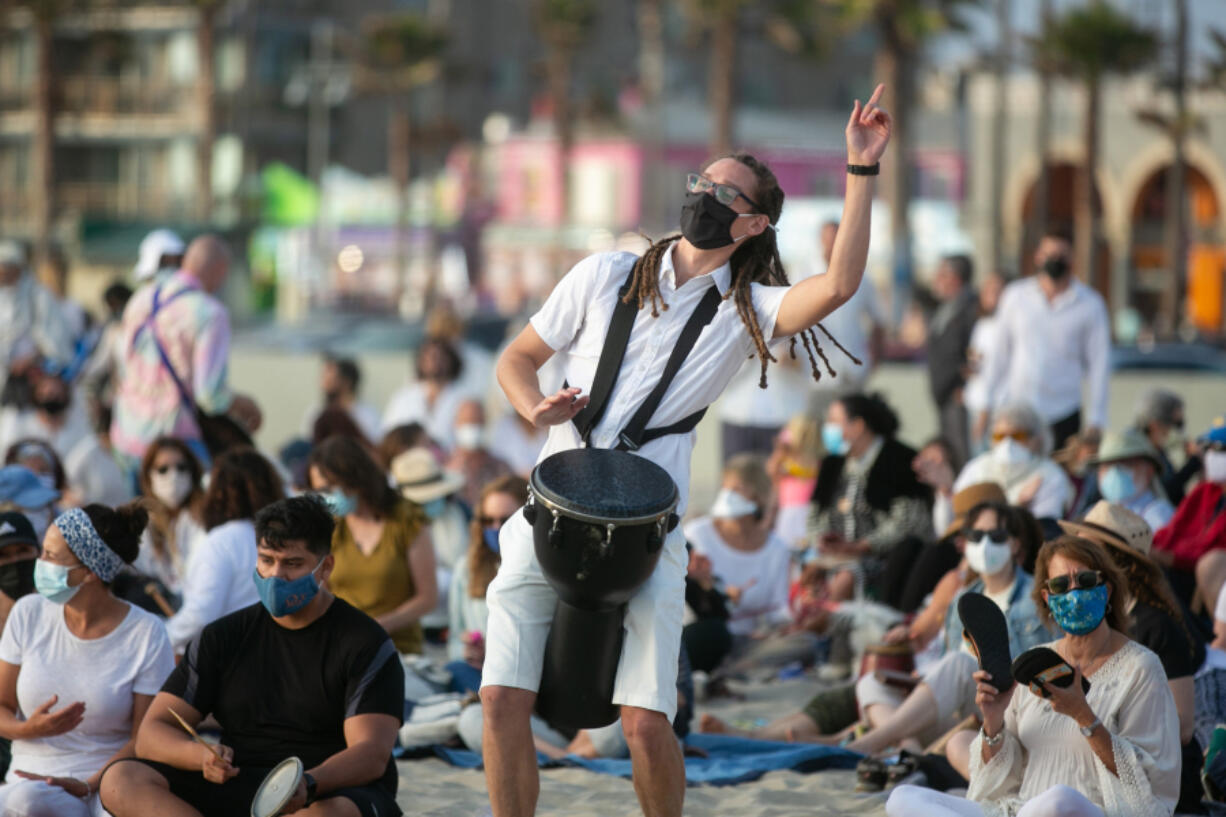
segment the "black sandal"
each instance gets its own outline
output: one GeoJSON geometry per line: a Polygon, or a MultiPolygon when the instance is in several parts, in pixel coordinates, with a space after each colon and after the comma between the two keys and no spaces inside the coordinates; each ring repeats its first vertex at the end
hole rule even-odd
{"type": "Polygon", "coordinates": [[[963,636],[970,643],[979,663],[979,668],[991,674],[991,682],[1001,693],[1011,689],[1014,683],[1011,667],[1007,620],[997,604],[983,594],[968,592],[959,597],[957,609],[964,628],[963,636]]]}
{"type": "Polygon", "coordinates": [[[887,766],[879,758],[867,757],[859,761],[856,768],[857,781],[855,789],[858,792],[879,792],[884,789],[888,780],[887,766]]]}
{"type": "Polygon", "coordinates": [[[887,784],[892,787],[919,771],[919,760],[912,754],[904,749],[896,762],[890,764],[886,767],[887,775],[887,784]]]}

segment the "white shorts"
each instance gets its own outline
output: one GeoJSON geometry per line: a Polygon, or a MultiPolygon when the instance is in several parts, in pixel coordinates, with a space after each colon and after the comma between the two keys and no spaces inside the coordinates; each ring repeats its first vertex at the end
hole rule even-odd
{"type": "MultiPolygon", "coordinates": [[[[489,615],[486,633],[486,653],[482,673],[482,686],[503,686],[535,691],[539,690],[545,647],[558,597],[544,577],[535,554],[532,530],[520,510],[505,523],[500,534],[501,567],[486,593],[489,615]]],[[[614,688],[613,703],[661,712],[672,722],[677,710],[677,682],[687,564],[684,538],[679,525],[667,538],[656,569],[629,602],[625,620],[625,635],[614,688]]]]}

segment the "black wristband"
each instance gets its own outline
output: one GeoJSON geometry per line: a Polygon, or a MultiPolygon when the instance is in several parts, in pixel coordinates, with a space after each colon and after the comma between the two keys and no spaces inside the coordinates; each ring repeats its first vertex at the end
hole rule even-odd
{"type": "Polygon", "coordinates": [[[861,176],[875,176],[880,174],[880,162],[870,165],[863,165],[847,164],[847,174],[861,176]]]}
{"type": "Polygon", "coordinates": [[[303,778],[306,790],[306,805],[311,805],[317,799],[317,784],[315,778],[309,773],[304,773],[303,778]]]}

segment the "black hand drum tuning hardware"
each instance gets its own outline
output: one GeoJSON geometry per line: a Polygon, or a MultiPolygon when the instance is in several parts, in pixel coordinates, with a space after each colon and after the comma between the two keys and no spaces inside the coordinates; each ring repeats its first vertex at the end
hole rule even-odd
{"type": "Polygon", "coordinates": [[[666,470],[639,456],[622,451],[586,448],[559,452],[540,462],[531,475],[529,497],[523,516],[533,528],[535,552],[547,581],[559,596],[547,644],[536,710],[547,722],[577,729],[603,727],[615,721],[619,714],[611,699],[624,635],[623,622],[628,601],[654,571],[667,536],[677,525],[678,490],[666,470]]]}

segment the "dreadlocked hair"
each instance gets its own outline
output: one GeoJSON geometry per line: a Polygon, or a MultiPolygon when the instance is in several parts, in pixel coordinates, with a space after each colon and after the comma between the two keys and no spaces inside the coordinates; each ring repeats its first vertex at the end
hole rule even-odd
{"type": "MultiPolygon", "coordinates": [[[[788,287],[789,282],[780,257],[774,230],[769,229],[756,236],[745,239],[729,260],[732,273],[730,291],[723,297],[733,299],[739,316],[753,340],[761,367],[760,388],[767,388],[767,363],[778,361],[770,351],[753,307],[751,291],[752,283],[788,287]]],[[[682,237],[675,233],[656,242],[635,262],[629,287],[622,300],[627,304],[636,303],[639,310],[650,304],[652,317],[659,317],[660,311],[669,309],[659,293],[659,274],[661,259],[670,246],[682,237]]],[[[717,157],[704,165],[703,170],[722,158],[730,158],[749,168],[757,178],[757,188],[753,197],[772,225],[777,224],[785,196],[772,170],[752,155],[743,152],[717,157]]],[[[857,365],[862,363],[845,348],[820,324],[804,330],[791,338],[789,355],[796,360],[798,337],[809,360],[814,381],[820,381],[822,374],[817,361],[819,357],[830,377],[838,376],[819,343],[817,330],[821,331],[832,344],[857,365]]]]}

